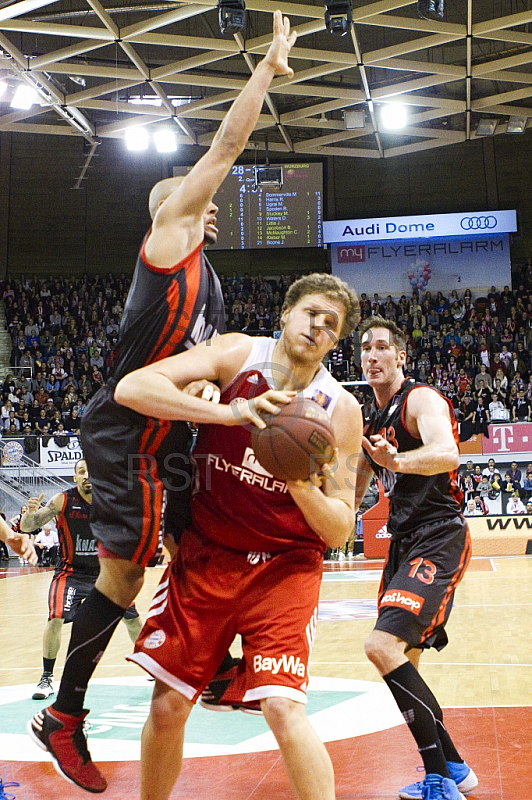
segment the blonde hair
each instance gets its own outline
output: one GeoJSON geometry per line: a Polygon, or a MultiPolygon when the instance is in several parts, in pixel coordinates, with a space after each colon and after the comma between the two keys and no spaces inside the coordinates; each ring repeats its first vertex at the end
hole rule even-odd
{"type": "Polygon", "coordinates": [[[345,311],[345,318],[339,338],[344,338],[350,334],[360,319],[360,308],[357,294],[351,289],[347,283],[335,276],[323,273],[314,273],[296,280],[287,290],[281,312],[281,316],[300,301],[302,297],[309,295],[322,294],[335,301],[343,304],[345,311]]]}

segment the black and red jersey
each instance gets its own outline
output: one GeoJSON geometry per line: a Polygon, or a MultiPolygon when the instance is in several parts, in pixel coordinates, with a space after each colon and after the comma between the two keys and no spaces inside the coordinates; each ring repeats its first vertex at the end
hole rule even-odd
{"type": "Polygon", "coordinates": [[[219,281],[203,252],[201,243],[180,262],[170,269],[156,268],[146,260],[143,243],[139,255],[120,326],[116,357],[112,376],[118,381],[129,372],[183,351],[223,331],[224,321],[224,310],[223,297],[219,281]]]}
{"type": "MultiPolygon", "coordinates": [[[[237,551],[278,552],[300,548],[325,551],[325,544],[309,525],[290,494],[285,481],[276,478],[259,464],[252,448],[250,426],[228,426],[207,424],[200,426],[193,456],[197,466],[197,484],[192,500],[192,515],[194,528],[206,538],[237,551]]],[[[271,362],[276,341],[268,338],[254,337],[252,349],[242,369],[222,394],[220,403],[229,403],[256,397],[274,385],[273,376],[275,372],[271,362]]],[[[341,386],[322,365],[312,382],[301,394],[319,404],[331,416],[342,390],[341,386]]]]}
{"type": "MultiPolygon", "coordinates": [[[[393,535],[402,537],[429,523],[454,518],[461,513],[462,493],[458,485],[458,470],[427,476],[414,474],[396,473],[376,464],[365,450],[364,455],[381,482],[390,501],[390,513],[388,523],[388,531],[393,535]]],[[[404,380],[400,390],[383,408],[378,408],[375,398],[364,406],[364,436],[380,434],[397,447],[398,453],[403,453],[419,448],[422,444],[421,440],[411,435],[405,425],[406,402],[410,392],[420,387],[428,388],[440,395],[448,403],[455,441],[459,443],[458,431],[454,410],[450,401],[431,387],[408,378],[404,380]]]]}
{"type": "Polygon", "coordinates": [[[99,571],[99,563],[97,553],[97,543],[92,533],[89,522],[90,504],[84,500],[77,488],[73,487],[63,493],[64,500],[62,509],[57,519],[57,525],[60,547],[60,561],[56,571],[66,571],[70,573],[81,573],[89,575],[97,575],[99,571]]]}

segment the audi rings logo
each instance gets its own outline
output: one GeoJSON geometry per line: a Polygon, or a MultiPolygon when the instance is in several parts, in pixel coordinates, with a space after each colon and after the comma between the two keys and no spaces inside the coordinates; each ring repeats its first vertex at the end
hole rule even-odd
{"type": "Polygon", "coordinates": [[[466,217],[462,218],[460,225],[462,229],[468,231],[494,229],[497,225],[497,220],[494,216],[488,215],[490,216],[466,217]]]}

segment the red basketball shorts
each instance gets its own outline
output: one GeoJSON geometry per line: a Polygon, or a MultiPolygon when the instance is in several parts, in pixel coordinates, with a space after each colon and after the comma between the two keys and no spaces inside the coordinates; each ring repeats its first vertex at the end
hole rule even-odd
{"type": "Polygon", "coordinates": [[[320,552],[302,548],[274,554],[236,552],[201,538],[187,530],[182,539],[178,553],[165,572],[157,590],[133,654],[129,658],[157,678],[195,702],[216,671],[236,635],[241,634],[244,660],[244,667],[222,699],[227,702],[249,702],[269,697],[283,696],[305,704],[308,679],[308,663],[315,635],[323,558],[320,552]]]}

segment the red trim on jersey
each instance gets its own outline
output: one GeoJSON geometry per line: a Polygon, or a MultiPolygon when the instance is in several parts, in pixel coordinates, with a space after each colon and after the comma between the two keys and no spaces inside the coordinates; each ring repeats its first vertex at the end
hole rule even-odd
{"type": "Polygon", "coordinates": [[[71,565],[74,557],[74,545],[72,535],[68,523],[64,514],[68,500],[68,496],[65,491],[63,494],[64,499],[61,511],[57,518],[57,527],[60,534],[60,542],[62,559],[66,562],[71,565]]]}
{"type": "Polygon", "coordinates": [[[465,542],[458,567],[452,579],[449,584],[443,599],[437,612],[429,626],[423,634],[421,641],[423,642],[432,635],[437,627],[444,624],[447,608],[456,588],[462,579],[469,563],[471,556],[471,542],[468,525],[467,529],[465,542]]]}
{"type": "Polygon", "coordinates": [[[157,352],[159,348],[163,348],[163,343],[169,334],[179,306],[180,292],[180,288],[178,283],[174,282],[167,291],[166,295],[166,299],[168,310],[167,317],[162,331],[153,349],[150,354],[146,363],[149,364],[159,360],[164,356],[157,352]]]}
{"type": "Polygon", "coordinates": [[[171,428],[171,422],[167,420],[157,420],[153,418],[148,418],[139,448],[139,453],[141,457],[141,468],[139,476],[139,481],[141,485],[143,501],[142,528],[141,537],[137,548],[131,559],[132,563],[138,563],[145,566],[155,551],[153,545],[155,540],[155,547],[158,542],[163,495],[161,482],[157,473],[157,464],[154,471],[150,472],[150,461],[146,456],[155,454],[171,428]],[[146,475],[150,475],[150,481],[147,480],[146,475]]]}
{"type": "Polygon", "coordinates": [[[407,394],[401,410],[401,422],[406,432],[413,438],[422,441],[422,437],[414,435],[410,430],[406,423],[406,410],[408,398],[410,396],[411,392],[418,388],[432,388],[430,387],[418,386],[414,386],[407,394]]]}
{"type": "Polygon", "coordinates": [[[166,322],[158,339],[147,360],[147,364],[155,362],[169,356],[174,355],[186,332],[192,319],[201,279],[201,269],[197,268],[197,259],[201,258],[200,254],[203,243],[196,248],[177,266],[184,270],[185,284],[185,293],[184,304],[180,313],[180,320],[176,321],[176,316],[178,312],[180,301],[180,289],[177,281],[170,286],[166,294],[167,312],[166,322]],[[169,338],[168,337],[173,327],[174,329],[169,338]]]}
{"type": "Polygon", "coordinates": [[[175,273],[184,267],[186,267],[186,263],[188,259],[203,247],[204,243],[203,241],[179,262],[175,265],[169,268],[165,268],[157,267],[149,262],[146,257],[145,250],[145,245],[151,233],[151,228],[150,228],[141,246],[140,255],[145,266],[151,271],[161,274],[171,274],[175,273]]]}
{"type": "MultiPolygon", "coordinates": [[[[199,289],[201,278],[201,269],[196,268],[191,270],[185,268],[185,280],[186,284],[185,295],[185,302],[181,311],[180,322],[175,328],[170,338],[162,348],[161,352],[157,354],[157,360],[173,355],[176,351],[177,347],[181,342],[193,318],[194,309],[199,289]]],[[[189,257],[192,263],[192,259],[196,254],[195,250],[189,257]]],[[[176,313],[175,309],[169,311],[169,316],[176,313]]],[[[169,309],[173,308],[169,304],[169,309]]]]}
{"type": "Polygon", "coordinates": [[[59,619],[63,617],[64,603],[64,597],[67,579],[70,573],[62,570],[57,579],[53,580],[53,591],[51,591],[49,605],[49,619],[59,619]]]}

